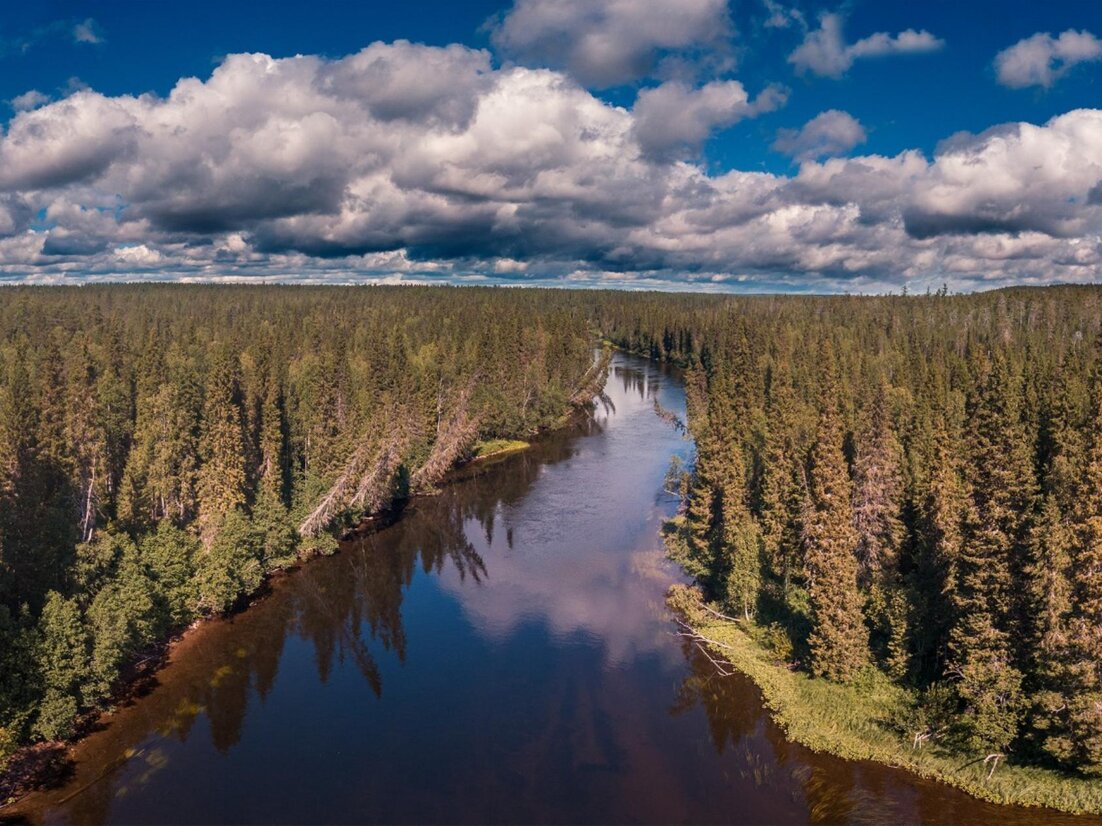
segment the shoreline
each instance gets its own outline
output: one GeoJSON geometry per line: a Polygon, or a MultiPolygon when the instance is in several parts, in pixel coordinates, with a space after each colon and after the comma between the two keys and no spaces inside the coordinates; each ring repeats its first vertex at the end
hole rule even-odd
{"type": "Polygon", "coordinates": [[[1049,809],[1073,815],[1102,815],[1102,780],[1071,777],[1045,768],[1002,763],[992,772],[981,756],[962,755],[929,742],[916,748],[887,727],[886,720],[867,713],[872,708],[887,714],[899,707],[904,695],[900,688],[894,698],[871,697],[859,688],[818,679],[787,667],[743,629],[743,622],[714,614],[708,605],[673,586],[668,602],[675,615],[681,615],[696,644],[708,647],[710,654],[751,680],[761,693],[762,706],[788,739],[815,752],[855,761],[868,761],[902,770],[923,778],[951,786],[981,800],[1000,805],[1049,809]]]}
{"type": "MultiPolygon", "coordinates": [[[[284,578],[315,559],[337,553],[340,544],[386,528],[402,519],[407,509],[420,497],[434,495],[432,490],[412,495],[397,508],[391,506],[365,516],[351,529],[329,537],[334,541],[330,549],[316,543],[306,543],[301,547],[302,553],[293,560],[265,573],[263,582],[257,591],[232,609],[223,613],[200,617],[144,652],[126,671],[108,705],[100,709],[86,711],[80,716],[76,734],[67,740],[42,741],[21,745],[11,754],[6,765],[0,772],[0,823],[6,823],[5,814],[27,796],[43,789],[65,773],[75,746],[100,727],[108,724],[118,709],[142,695],[147,684],[169,661],[174,650],[189,636],[212,621],[242,614],[271,594],[273,581],[284,578]]],[[[437,489],[466,481],[489,470],[501,460],[531,449],[543,438],[579,424],[581,419],[592,412],[592,401],[587,404],[571,404],[554,426],[542,428],[529,434],[526,440],[490,440],[509,443],[504,448],[454,464],[432,487],[437,489]]]]}

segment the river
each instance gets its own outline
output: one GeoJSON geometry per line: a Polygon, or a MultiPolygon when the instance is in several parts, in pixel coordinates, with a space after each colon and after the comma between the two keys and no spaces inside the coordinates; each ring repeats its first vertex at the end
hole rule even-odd
{"type": "Polygon", "coordinates": [[[478,467],[437,496],[418,499],[399,521],[275,581],[270,595],[235,617],[203,624],[178,643],[150,690],[111,716],[74,749],[74,769],[63,786],[25,799],[17,812],[32,821],[52,823],[379,822],[728,822],[735,823],[1084,822],[1054,813],[993,806],[900,771],[818,755],[785,740],[763,711],[757,689],[742,676],[724,677],[679,638],[662,602],[668,586],[684,578],[664,556],[657,529],[678,504],[662,487],[671,456],[689,457],[692,445],[654,410],[654,400],[683,416],[685,399],[676,374],[633,356],[615,356],[604,401],[591,420],[542,440],[530,450],[478,467]]]}

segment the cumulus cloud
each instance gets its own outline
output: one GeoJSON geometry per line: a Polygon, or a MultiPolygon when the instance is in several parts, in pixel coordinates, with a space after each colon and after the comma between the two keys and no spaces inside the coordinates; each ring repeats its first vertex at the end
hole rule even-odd
{"type": "Polygon", "coordinates": [[[651,74],[662,58],[672,53],[725,51],[731,29],[726,0],[682,0],[674,4],[667,0],[516,0],[509,12],[492,26],[492,42],[502,53],[529,65],[540,65],[567,71],[584,85],[596,88],[607,88],[631,82],[651,74]]]}
{"type": "Polygon", "coordinates": [[[733,81],[713,81],[696,90],[681,81],[671,81],[654,88],[641,91],[633,109],[636,137],[642,149],[650,155],[660,155],[681,150],[696,152],[715,128],[731,125],[739,120],[773,110],[784,104],[788,93],[780,87],[769,87],[751,101],[741,82],[733,81]]]}
{"type": "Polygon", "coordinates": [[[944,41],[925,30],[908,29],[894,36],[884,32],[879,32],[850,44],[845,43],[842,17],[834,12],[821,15],[819,28],[808,32],[799,47],[789,55],[788,61],[796,67],[797,72],[814,74],[839,79],[857,59],[897,54],[914,54],[935,51],[944,46],[944,41]]]}
{"type": "Polygon", "coordinates": [[[784,153],[801,162],[846,153],[867,140],[866,132],[860,122],[844,111],[836,110],[827,110],[816,116],[799,129],[780,129],[772,146],[774,150],[784,153]]]}
{"type": "Polygon", "coordinates": [[[18,112],[31,110],[48,103],[51,99],[49,96],[37,90],[32,89],[13,98],[9,102],[13,109],[18,112]]]}
{"type": "Polygon", "coordinates": [[[600,100],[563,72],[514,66],[494,68],[487,52],[459,46],[437,48],[401,42],[373,44],[346,59],[228,55],[207,79],[183,78],[167,96],[107,96],[88,89],[13,115],[0,135],[0,278],[140,278],[377,281],[386,279],[670,286],[689,281],[713,289],[744,286],[779,289],[871,290],[926,283],[964,288],[990,284],[1096,280],[1102,258],[1102,110],[1074,110],[1040,125],[1017,123],[948,138],[929,159],[921,152],[814,160],[856,139],[854,130],[821,128],[844,113],[825,113],[791,137],[790,151],[804,159],[794,176],[735,170],[718,175],[684,154],[717,126],[779,104],[776,89],[752,99],[737,81],[715,81],[699,88],[673,81],[646,91],[631,111],[600,100]]]}
{"type": "Polygon", "coordinates": [[[1078,31],[1070,29],[1055,37],[1048,33],[1037,33],[1020,41],[997,54],[994,63],[999,83],[1010,88],[1023,88],[1031,86],[1039,86],[1046,89],[1078,64],[1102,59],[1102,41],[1086,30],[1078,31]]]}

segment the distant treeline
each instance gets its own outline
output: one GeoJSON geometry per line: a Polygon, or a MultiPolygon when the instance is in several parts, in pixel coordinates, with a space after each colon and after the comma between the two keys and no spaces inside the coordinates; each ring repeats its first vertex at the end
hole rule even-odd
{"type": "Polygon", "coordinates": [[[481,439],[521,437],[561,421],[576,393],[593,381],[594,334],[583,302],[565,293],[481,289],[115,286],[74,288],[6,288],[0,291],[0,764],[19,742],[71,735],[79,714],[107,702],[134,658],[199,616],[226,611],[259,589],[267,573],[333,542],[331,535],[435,483],[481,439]]]}
{"type": "Polygon", "coordinates": [[[858,683],[873,668],[914,694],[912,733],[981,757],[998,757],[1102,776],[1102,311],[1102,289],[1053,288],[958,296],[731,298],[602,295],[598,312],[604,335],[625,348],[688,366],[689,425],[698,445],[695,472],[686,483],[687,507],[670,537],[680,559],[713,599],[757,629],[781,658],[821,678],[858,683]]]}

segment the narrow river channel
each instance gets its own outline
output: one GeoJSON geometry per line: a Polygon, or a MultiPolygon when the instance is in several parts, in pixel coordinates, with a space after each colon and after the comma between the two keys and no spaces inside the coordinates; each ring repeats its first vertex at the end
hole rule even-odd
{"type": "Polygon", "coordinates": [[[663,555],[657,528],[678,504],[662,487],[671,456],[689,457],[692,445],[655,413],[654,401],[683,415],[684,399],[678,376],[641,359],[617,355],[609,378],[607,398],[590,421],[483,468],[434,497],[419,500],[397,523],[275,582],[272,594],[239,616],[203,625],[180,642],[149,692],[115,714],[75,749],[75,769],[63,786],[24,800],[17,813],[33,821],[53,823],[376,822],[464,822],[997,823],[1087,822],[1053,813],[995,807],[899,771],[817,755],[787,741],[763,712],[756,688],[741,676],[719,677],[708,661],[682,644],[663,606],[663,594],[682,575],[663,555]]]}

